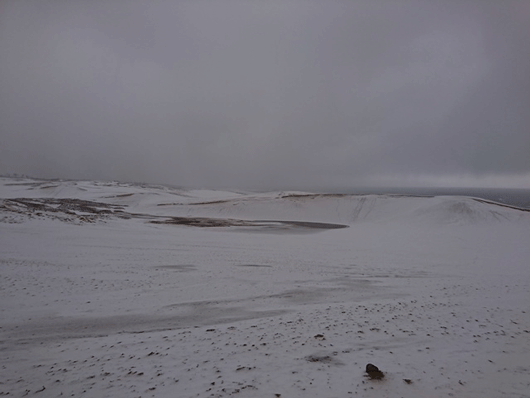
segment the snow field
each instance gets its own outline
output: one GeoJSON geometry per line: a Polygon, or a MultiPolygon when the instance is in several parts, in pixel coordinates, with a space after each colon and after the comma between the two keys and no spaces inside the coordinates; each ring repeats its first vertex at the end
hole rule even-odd
{"type": "Polygon", "coordinates": [[[530,301],[530,213],[467,198],[315,195],[296,193],[257,194],[210,191],[189,191],[115,183],[42,181],[1,179],[0,240],[1,296],[0,304],[1,396],[161,397],[530,397],[530,316],[527,308],[530,301]],[[326,230],[292,226],[285,228],[203,228],[149,223],[153,219],[178,216],[344,223],[348,228],[326,230]],[[98,213],[98,208],[62,212],[46,207],[26,207],[6,199],[34,198],[38,206],[50,199],[76,199],[123,206],[123,213],[98,213]],[[367,363],[375,363],[386,375],[381,381],[367,379],[364,370],[367,363]]]}

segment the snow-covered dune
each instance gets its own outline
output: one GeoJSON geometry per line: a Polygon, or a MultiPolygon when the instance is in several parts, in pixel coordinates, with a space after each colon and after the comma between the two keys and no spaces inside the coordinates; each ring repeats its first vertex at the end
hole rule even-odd
{"type": "Polygon", "coordinates": [[[439,224],[460,224],[505,221],[513,222],[528,216],[529,212],[473,198],[457,197],[420,197],[397,195],[369,195],[315,194],[299,192],[255,193],[175,189],[162,186],[154,186],[113,182],[11,180],[13,179],[0,179],[0,198],[5,199],[18,199],[22,198],[63,200],[64,199],[76,199],[118,206],[128,213],[165,217],[206,217],[251,220],[270,220],[314,222],[347,224],[366,222],[419,222],[439,224]]]}
{"type": "Polygon", "coordinates": [[[441,223],[469,223],[499,221],[514,221],[529,215],[523,211],[472,198],[460,197],[420,197],[389,195],[344,195],[307,194],[303,195],[295,195],[260,197],[247,196],[233,199],[199,203],[170,205],[160,204],[168,214],[185,215],[205,215],[213,217],[235,217],[289,220],[293,219],[306,221],[342,223],[347,224],[363,222],[397,222],[409,221],[441,223]]]}
{"type": "Polygon", "coordinates": [[[396,397],[529,397],[530,313],[527,308],[530,301],[530,212],[473,198],[316,194],[300,192],[253,193],[179,189],[152,185],[86,181],[53,181],[1,178],[0,183],[0,341],[2,377],[0,395],[14,396],[161,397],[396,397]],[[385,376],[380,380],[370,380],[364,369],[369,362],[378,366],[385,376]]]}

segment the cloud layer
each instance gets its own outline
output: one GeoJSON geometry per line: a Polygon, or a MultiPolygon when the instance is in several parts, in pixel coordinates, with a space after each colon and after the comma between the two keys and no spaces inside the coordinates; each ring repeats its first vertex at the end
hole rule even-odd
{"type": "Polygon", "coordinates": [[[336,189],[358,185],[399,184],[451,185],[460,183],[530,187],[530,25],[530,6],[526,2],[378,0],[347,2],[270,1],[173,2],[158,0],[152,2],[130,1],[94,2],[3,2],[0,6],[0,116],[1,124],[0,173],[14,172],[46,177],[111,179],[168,183],[185,186],[273,189],[336,189]]]}

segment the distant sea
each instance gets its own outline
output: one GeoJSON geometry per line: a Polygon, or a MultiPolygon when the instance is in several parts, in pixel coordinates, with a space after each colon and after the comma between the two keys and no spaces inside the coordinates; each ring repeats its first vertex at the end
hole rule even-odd
{"type": "Polygon", "coordinates": [[[509,189],[487,188],[394,188],[359,188],[347,190],[343,193],[362,194],[392,194],[403,195],[426,196],[465,196],[479,198],[488,200],[511,206],[522,208],[530,210],[530,189],[509,189]]]}

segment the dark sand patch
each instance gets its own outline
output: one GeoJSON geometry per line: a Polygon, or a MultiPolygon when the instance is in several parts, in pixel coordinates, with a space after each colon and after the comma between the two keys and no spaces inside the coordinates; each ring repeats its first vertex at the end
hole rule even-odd
{"type": "Polygon", "coordinates": [[[236,266],[243,267],[255,267],[260,268],[264,267],[268,268],[272,268],[272,266],[271,265],[255,264],[235,264],[236,266]]]}
{"type": "Polygon", "coordinates": [[[250,229],[258,231],[269,230],[301,229],[316,230],[322,230],[348,228],[348,225],[317,222],[297,221],[273,220],[252,220],[230,219],[199,217],[172,217],[164,220],[152,220],[151,223],[157,224],[180,225],[199,227],[250,227],[250,229]]]}
{"type": "Polygon", "coordinates": [[[173,330],[193,327],[217,325],[252,319],[282,315],[290,311],[281,309],[273,310],[252,310],[239,307],[221,307],[206,305],[192,307],[184,313],[173,315],[159,315],[143,314],[95,317],[52,317],[4,327],[0,335],[0,350],[6,349],[8,345],[15,346],[33,344],[42,344],[49,341],[63,341],[69,339],[101,337],[121,333],[144,333],[167,330],[173,330]]]}
{"type": "Polygon", "coordinates": [[[162,265],[160,266],[156,266],[153,268],[158,269],[166,269],[173,270],[179,272],[184,272],[196,270],[196,267],[193,265],[162,265]]]}

